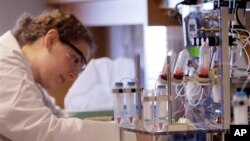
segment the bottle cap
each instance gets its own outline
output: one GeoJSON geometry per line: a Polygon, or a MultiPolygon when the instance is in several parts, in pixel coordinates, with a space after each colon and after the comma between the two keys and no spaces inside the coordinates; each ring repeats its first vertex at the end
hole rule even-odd
{"type": "Polygon", "coordinates": [[[134,81],[130,81],[126,83],[128,84],[126,85],[131,86],[135,86],[135,82],[134,81]]]}
{"type": "Polygon", "coordinates": [[[246,92],[242,91],[238,92],[237,91],[235,95],[239,97],[243,97],[247,96],[246,92]]]}
{"type": "Polygon", "coordinates": [[[161,84],[156,87],[160,89],[165,89],[166,87],[166,85],[162,84],[161,84]]]}
{"type": "Polygon", "coordinates": [[[115,85],[117,87],[123,87],[123,83],[121,82],[116,82],[115,85]]]}

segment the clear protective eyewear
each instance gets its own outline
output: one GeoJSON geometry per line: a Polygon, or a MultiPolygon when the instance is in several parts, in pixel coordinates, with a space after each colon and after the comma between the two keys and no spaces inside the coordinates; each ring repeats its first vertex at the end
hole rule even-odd
{"type": "Polygon", "coordinates": [[[81,58],[81,60],[79,60],[77,56],[72,53],[69,52],[67,53],[66,54],[67,57],[71,58],[71,63],[72,67],[79,69],[80,73],[81,72],[85,69],[88,62],[87,61],[82,52],[73,44],[63,38],[60,38],[61,41],[65,44],[66,44],[78,54],[81,58]]]}

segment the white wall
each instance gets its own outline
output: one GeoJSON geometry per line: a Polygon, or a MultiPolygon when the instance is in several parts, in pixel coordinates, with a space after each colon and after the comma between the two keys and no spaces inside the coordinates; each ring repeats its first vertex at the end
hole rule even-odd
{"type": "Polygon", "coordinates": [[[122,26],[113,26],[109,27],[109,43],[110,50],[109,50],[111,59],[112,58],[115,59],[119,57],[128,57],[134,60],[135,54],[141,53],[142,55],[143,51],[143,26],[141,25],[124,25],[122,26]]]}
{"type": "Polygon", "coordinates": [[[10,29],[12,29],[16,22],[16,21],[20,15],[25,12],[31,13],[32,15],[36,15],[42,12],[45,8],[45,0],[0,0],[0,35],[1,35],[5,32],[10,29]]]}
{"type": "Polygon", "coordinates": [[[147,0],[46,0],[51,3],[55,2],[68,3],[66,4],[61,6],[66,9],[71,11],[87,26],[95,26],[93,27],[102,26],[110,26],[138,24],[147,24],[147,0]]]}

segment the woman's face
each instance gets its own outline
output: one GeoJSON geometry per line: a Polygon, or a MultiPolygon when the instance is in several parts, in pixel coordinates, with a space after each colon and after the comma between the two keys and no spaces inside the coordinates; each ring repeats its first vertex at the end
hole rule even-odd
{"type": "Polygon", "coordinates": [[[88,52],[89,47],[87,43],[83,41],[81,42],[72,42],[64,40],[64,41],[58,39],[60,38],[55,38],[51,47],[48,48],[48,51],[44,57],[42,62],[43,62],[39,67],[38,73],[40,80],[41,85],[47,89],[53,89],[66,83],[67,82],[75,80],[80,72],[86,64],[89,54],[89,50],[88,52]]]}

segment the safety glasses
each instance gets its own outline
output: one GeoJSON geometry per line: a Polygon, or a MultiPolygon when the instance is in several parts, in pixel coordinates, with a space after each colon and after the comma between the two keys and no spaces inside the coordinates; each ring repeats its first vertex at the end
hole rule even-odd
{"type": "Polygon", "coordinates": [[[83,54],[76,46],[65,39],[61,37],[60,40],[62,42],[67,45],[72,49],[81,57],[81,61],[77,61],[77,57],[75,56],[71,53],[67,53],[66,55],[71,58],[72,58],[72,66],[73,64],[75,68],[76,67],[80,69],[80,72],[84,70],[85,69],[88,62],[87,61],[83,54]]]}

